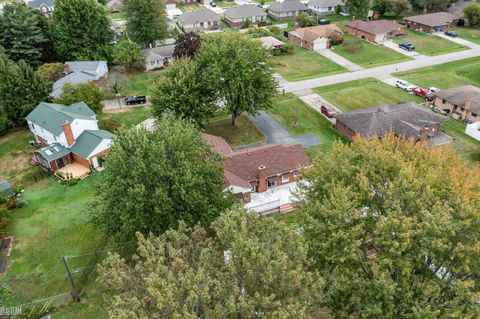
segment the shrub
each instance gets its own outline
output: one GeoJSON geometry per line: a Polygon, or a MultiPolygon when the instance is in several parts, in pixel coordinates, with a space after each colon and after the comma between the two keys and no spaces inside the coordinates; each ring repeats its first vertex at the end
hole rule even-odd
{"type": "Polygon", "coordinates": [[[342,44],[344,40],[343,35],[341,34],[335,34],[331,36],[330,40],[330,44],[334,46],[337,45],[342,44]]]}

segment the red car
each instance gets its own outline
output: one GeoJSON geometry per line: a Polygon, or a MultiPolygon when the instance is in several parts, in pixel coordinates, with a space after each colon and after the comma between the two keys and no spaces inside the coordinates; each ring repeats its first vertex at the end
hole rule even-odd
{"type": "Polygon", "coordinates": [[[427,100],[431,100],[432,99],[431,92],[428,90],[420,87],[416,87],[412,89],[412,93],[417,96],[421,97],[427,100]]]}
{"type": "Polygon", "coordinates": [[[334,108],[327,104],[322,104],[321,108],[321,112],[329,118],[333,118],[336,114],[336,112],[334,108]]]}

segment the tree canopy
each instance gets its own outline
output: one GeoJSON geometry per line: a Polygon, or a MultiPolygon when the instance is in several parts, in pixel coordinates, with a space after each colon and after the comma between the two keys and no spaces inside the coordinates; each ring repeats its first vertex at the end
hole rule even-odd
{"type": "Polygon", "coordinates": [[[122,12],[124,12],[127,23],[126,25],[128,37],[142,46],[147,47],[151,45],[155,46],[157,41],[165,39],[168,34],[168,26],[166,17],[164,0],[123,0],[122,12]]]}
{"type": "Polygon", "coordinates": [[[38,67],[37,71],[36,71],[39,76],[45,81],[48,82],[54,82],[56,81],[65,75],[65,65],[62,63],[57,62],[55,63],[46,63],[38,67]]]}
{"type": "Polygon", "coordinates": [[[143,62],[144,60],[139,46],[135,43],[125,39],[122,39],[118,44],[114,46],[113,51],[113,57],[114,61],[121,64],[127,68],[127,69],[132,68],[135,64],[143,62]]]}
{"type": "Polygon", "coordinates": [[[191,32],[187,32],[180,34],[177,38],[175,43],[175,47],[173,55],[177,58],[184,57],[193,58],[196,54],[200,48],[201,44],[201,37],[197,33],[191,32]]]}
{"type": "Polygon", "coordinates": [[[170,228],[176,228],[181,219],[189,225],[198,223],[207,224],[233,203],[231,196],[223,191],[223,169],[221,157],[206,144],[192,123],[187,121],[172,119],[169,115],[157,120],[156,129],[152,132],[142,129],[120,130],[110,153],[106,160],[96,198],[96,209],[92,219],[105,230],[107,234],[125,241],[133,240],[135,232],[158,235],[170,228]]]}
{"type": "Polygon", "coordinates": [[[88,82],[74,85],[67,83],[63,86],[61,95],[57,101],[63,104],[68,105],[79,102],[84,102],[97,114],[102,114],[104,94],[101,89],[96,85],[92,82],[88,82]]]}
{"type": "Polygon", "coordinates": [[[475,26],[479,24],[480,20],[480,4],[475,2],[471,2],[467,4],[466,4],[463,10],[463,12],[470,26],[475,26]]]}
{"type": "Polygon", "coordinates": [[[343,5],[351,15],[358,19],[362,19],[367,16],[368,11],[370,8],[371,3],[370,0],[344,0],[343,5]]]}
{"type": "Polygon", "coordinates": [[[431,148],[425,144],[416,144],[391,135],[378,140],[356,139],[352,145],[335,144],[332,152],[323,154],[321,159],[315,161],[312,168],[306,171],[305,201],[301,211],[308,217],[304,230],[310,244],[310,253],[315,262],[315,266],[325,279],[328,288],[326,302],[336,318],[459,318],[478,317],[478,281],[480,273],[480,183],[479,172],[464,164],[450,148],[431,148]]]}
{"type": "Polygon", "coordinates": [[[213,237],[208,236],[209,231],[202,227],[187,228],[182,222],[178,230],[171,230],[157,238],[152,236],[145,238],[140,235],[137,254],[134,258],[135,266],[131,266],[117,255],[110,255],[99,268],[100,282],[113,291],[114,295],[106,299],[108,318],[123,318],[127,316],[138,318],[282,318],[327,318],[321,304],[323,283],[316,273],[307,270],[309,263],[306,244],[302,236],[289,226],[277,220],[260,218],[255,214],[237,208],[222,215],[212,225],[213,237]]]}

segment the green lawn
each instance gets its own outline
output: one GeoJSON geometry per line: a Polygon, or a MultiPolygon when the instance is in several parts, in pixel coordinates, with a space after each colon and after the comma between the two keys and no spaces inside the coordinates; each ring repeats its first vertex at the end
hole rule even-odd
{"type": "Polygon", "coordinates": [[[230,117],[224,117],[206,124],[205,129],[206,133],[223,137],[232,148],[264,142],[266,138],[262,132],[252,123],[246,115],[241,115],[237,120],[236,127],[232,126],[230,117]]]}
{"type": "Polygon", "coordinates": [[[274,63],[276,71],[289,81],[296,81],[345,72],[346,69],[315,52],[308,51],[298,46],[294,46],[293,53],[288,55],[276,56],[272,58],[272,62],[274,63]]]}
{"type": "Polygon", "coordinates": [[[480,142],[465,134],[466,125],[459,121],[453,119],[449,119],[444,122],[443,127],[445,133],[449,135],[455,139],[452,144],[456,152],[461,156],[466,159],[471,163],[478,164],[480,160],[480,142]]]}
{"type": "Polygon", "coordinates": [[[379,80],[371,78],[364,79],[332,85],[314,89],[314,91],[345,112],[352,111],[358,109],[371,107],[382,104],[398,104],[396,103],[411,101],[419,103],[425,102],[422,98],[414,96],[401,90],[391,86],[379,80]]]}
{"type": "MultiPolygon", "coordinates": [[[[332,51],[342,56],[348,60],[363,67],[372,67],[407,61],[411,59],[404,55],[386,47],[373,44],[366,41],[360,41],[361,45],[353,50],[349,50],[345,44],[341,44],[334,47],[332,51]]],[[[344,41],[351,41],[355,39],[355,37],[348,34],[344,34],[344,41]]]]}
{"type": "Polygon", "coordinates": [[[267,112],[277,119],[293,136],[299,136],[307,134],[315,134],[323,144],[312,147],[306,149],[307,154],[311,157],[314,157],[324,151],[330,150],[334,141],[341,138],[340,137],[333,128],[333,124],[324,117],[293,94],[285,94],[287,95],[277,97],[275,100],[274,107],[267,112]]]}
{"type": "Polygon", "coordinates": [[[424,87],[436,87],[443,89],[469,84],[480,86],[480,57],[451,62],[435,66],[412,70],[404,72],[396,73],[395,76],[400,77],[416,85],[424,87]]]}
{"type": "Polygon", "coordinates": [[[99,124],[102,129],[108,130],[113,132],[120,127],[125,127],[129,128],[142,122],[151,116],[153,110],[149,107],[132,107],[129,112],[111,113],[103,113],[100,118],[99,124]]]}
{"type": "Polygon", "coordinates": [[[468,48],[451,41],[442,38],[437,36],[425,34],[420,32],[409,29],[406,29],[407,33],[407,36],[401,36],[393,39],[394,42],[398,43],[403,42],[407,42],[411,43],[416,47],[416,51],[422,54],[431,56],[444,54],[452,52],[464,50],[468,48]]]}
{"type": "Polygon", "coordinates": [[[123,85],[121,89],[121,93],[123,96],[138,95],[150,95],[152,87],[155,83],[163,74],[164,70],[159,70],[157,71],[143,72],[128,77],[128,79],[123,85]]]}
{"type": "Polygon", "coordinates": [[[120,12],[117,12],[109,14],[110,19],[113,20],[124,20],[125,18],[124,13],[120,12]]]}
{"type": "Polygon", "coordinates": [[[195,11],[205,9],[205,7],[198,4],[192,4],[186,5],[182,3],[178,4],[178,7],[181,11],[186,12],[195,11]]]}
{"type": "Polygon", "coordinates": [[[453,29],[453,31],[458,32],[460,38],[464,39],[473,43],[480,44],[480,29],[476,28],[464,27],[458,27],[453,29]]]}
{"type": "Polygon", "coordinates": [[[218,3],[217,1],[217,6],[221,8],[227,8],[236,7],[239,5],[232,1],[219,1],[218,3]]]}

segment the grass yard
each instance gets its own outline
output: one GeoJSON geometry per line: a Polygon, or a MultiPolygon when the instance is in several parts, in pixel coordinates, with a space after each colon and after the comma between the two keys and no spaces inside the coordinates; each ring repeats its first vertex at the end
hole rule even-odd
{"type": "Polygon", "coordinates": [[[289,81],[298,81],[317,77],[330,75],[345,72],[346,69],[315,52],[308,51],[298,46],[294,46],[293,53],[288,55],[276,56],[272,58],[272,62],[274,63],[276,71],[289,81]]]}
{"type": "Polygon", "coordinates": [[[229,145],[233,148],[253,144],[262,143],[267,139],[264,135],[250,120],[246,115],[241,115],[237,120],[237,125],[233,128],[230,117],[224,117],[206,124],[205,129],[206,133],[223,137],[229,145]]]}
{"type": "MultiPolygon", "coordinates": [[[[361,41],[361,46],[352,50],[348,50],[347,46],[341,44],[334,47],[332,51],[340,55],[350,61],[354,63],[367,68],[407,61],[411,59],[410,58],[387,47],[373,44],[366,41],[361,41]]],[[[348,34],[344,34],[344,41],[351,41],[355,39],[355,37],[348,34]]]]}
{"type": "Polygon", "coordinates": [[[458,27],[453,29],[453,31],[458,32],[460,38],[464,39],[473,43],[480,44],[480,29],[476,28],[464,27],[458,27]]]}
{"type": "Polygon", "coordinates": [[[179,6],[178,7],[181,11],[186,12],[195,11],[205,9],[205,7],[201,5],[197,4],[192,4],[186,5],[182,3],[181,3],[177,5],[179,6]]]}
{"type": "Polygon", "coordinates": [[[130,112],[108,113],[102,113],[100,120],[100,124],[101,128],[108,130],[113,131],[117,128],[121,127],[125,127],[129,128],[142,122],[151,116],[152,112],[151,107],[139,107],[130,108],[130,112]],[[116,127],[108,127],[113,122],[116,127]]]}
{"type": "Polygon", "coordinates": [[[125,17],[124,13],[120,12],[117,12],[109,14],[110,19],[113,20],[124,20],[125,18],[125,17]]]}
{"type": "Polygon", "coordinates": [[[112,69],[108,78],[98,83],[98,84],[102,89],[106,99],[114,99],[115,96],[112,90],[112,87],[116,81],[120,88],[120,92],[122,96],[141,95],[150,95],[152,88],[155,83],[162,75],[165,71],[164,69],[146,72],[141,71],[127,72],[117,69],[112,69]]]}
{"type": "Polygon", "coordinates": [[[413,95],[391,86],[379,80],[371,78],[364,79],[358,80],[313,89],[314,91],[345,112],[371,107],[382,104],[398,104],[396,103],[411,101],[419,103],[423,103],[425,101],[421,98],[413,95]]]}
{"type": "Polygon", "coordinates": [[[395,76],[400,77],[416,85],[424,87],[436,87],[443,89],[469,84],[480,86],[480,57],[451,62],[435,66],[412,70],[395,74],[395,76]]]}
{"type": "Polygon", "coordinates": [[[456,152],[462,157],[466,159],[470,162],[474,164],[478,164],[480,160],[480,142],[465,134],[466,125],[459,121],[453,119],[449,119],[444,122],[443,126],[444,132],[454,138],[452,145],[456,152]]]}
{"type": "Polygon", "coordinates": [[[217,1],[217,6],[221,8],[227,8],[236,7],[239,5],[232,1],[219,1],[218,3],[217,1]]]}
{"type": "Polygon", "coordinates": [[[319,138],[322,144],[305,149],[307,153],[312,159],[322,152],[330,150],[334,141],[342,138],[335,132],[332,123],[316,111],[306,104],[293,94],[285,94],[287,95],[277,97],[275,100],[274,107],[268,112],[285,127],[285,129],[295,136],[299,136],[307,134],[314,134],[319,138]]]}
{"type": "Polygon", "coordinates": [[[395,43],[406,42],[412,43],[416,47],[416,51],[422,54],[431,56],[444,54],[452,52],[464,50],[468,48],[464,46],[437,36],[425,34],[414,30],[406,29],[407,36],[402,36],[394,38],[393,40],[395,43]]]}

